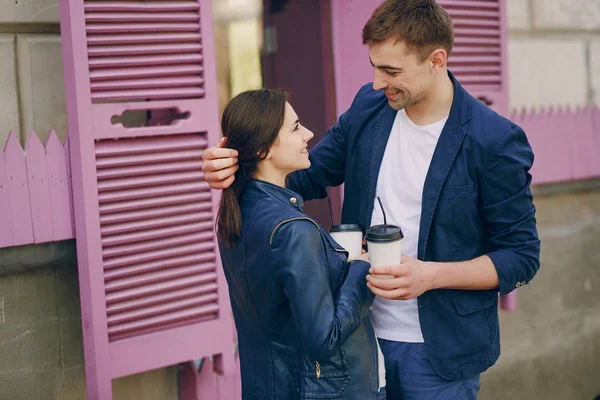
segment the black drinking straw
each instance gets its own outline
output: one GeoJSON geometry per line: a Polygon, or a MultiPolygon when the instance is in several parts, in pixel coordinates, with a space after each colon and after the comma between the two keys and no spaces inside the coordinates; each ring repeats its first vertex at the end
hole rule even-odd
{"type": "Polygon", "coordinates": [[[382,204],[382,202],[379,196],[378,195],[377,199],[379,203],[382,213],[383,213],[384,225],[387,225],[387,221],[385,212],[384,208],[382,204]]]}
{"type": "Polygon", "coordinates": [[[329,212],[332,226],[335,225],[334,221],[334,217],[333,215],[331,201],[329,197],[327,197],[327,199],[329,207],[329,212]]]}

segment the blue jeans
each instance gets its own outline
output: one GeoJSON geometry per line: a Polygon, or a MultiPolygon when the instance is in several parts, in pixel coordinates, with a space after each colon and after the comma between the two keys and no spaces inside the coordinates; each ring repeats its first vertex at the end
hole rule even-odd
{"type": "Polygon", "coordinates": [[[424,343],[408,343],[391,341],[379,339],[386,366],[386,384],[387,400],[476,400],[480,387],[479,375],[464,380],[456,381],[447,380],[438,375],[431,364],[424,343]]]}

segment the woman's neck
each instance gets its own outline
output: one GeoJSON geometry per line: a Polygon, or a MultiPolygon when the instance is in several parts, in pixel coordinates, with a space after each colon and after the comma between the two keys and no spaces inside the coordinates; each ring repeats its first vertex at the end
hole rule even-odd
{"type": "Polygon", "coordinates": [[[260,180],[265,181],[284,188],[286,187],[286,180],[287,174],[280,171],[269,168],[266,166],[262,168],[259,167],[255,173],[253,178],[260,180]]]}

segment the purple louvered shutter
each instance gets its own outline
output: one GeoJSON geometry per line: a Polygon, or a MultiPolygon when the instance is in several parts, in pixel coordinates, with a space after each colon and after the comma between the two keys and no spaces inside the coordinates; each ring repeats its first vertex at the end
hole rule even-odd
{"type": "Polygon", "coordinates": [[[508,115],[508,92],[506,46],[507,40],[506,33],[505,0],[438,0],[439,4],[449,13],[454,23],[455,39],[454,48],[448,60],[448,67],[455,75],[461,84],[472,94],[480,99],[501,114],[508,115]]]}
{"type": "Polygon", "coordinates": [[[234,331],[227,291],[214,236],[215,215],[218,199],[203,180],[200,155],[206,147],[217,143],[219,138],[217,95],[210,0],[146,1],[60,0],[61,26],[71,153],[74,204],[88,395],[91,399],[111,399],[111,379],[215,354],[218,370],[233,370],[234,331]]]}

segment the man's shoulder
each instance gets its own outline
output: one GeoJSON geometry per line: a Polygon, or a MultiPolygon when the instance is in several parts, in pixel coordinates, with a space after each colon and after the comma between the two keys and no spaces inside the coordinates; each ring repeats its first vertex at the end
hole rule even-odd
{"type": "Polygon", "coordinates": [[[380,90],[375,90],[373,87],[373,82],[369,82],[360,87],[356,95],[354,102],[360,101],[361,102],[380,102],[386,100],[384,93],[380,90]]]}
{"type": "Polygon", "coordinates": [[[487,149],[494,148],[510,132],[515,129],[520,129],[516,124],[507,118],[499,114],[476,98],[470,95],[471,111],[471,117],[467,124],[463,126],[471,140],[474,140],[487,149]]]}
{"type": "Polygon", "coordinates": [[[351,105],[350,110],[355,110],[376,109],[388,104],[387,99],[382,91],[373,89],[373,82],[368,83],[363,85],[358,91],[351,105]]]}
{"type": "Polygon", "coordinates": [[[389,107],[387,99],[382,91],[373,89],[373,84],[370,82],[361,87],[356,94],[350,107],[344,114],[344,119],[349,122],[359,124],[356,126],[362,126],[363,122],[373,119],[384,107],[389,107]]]}

